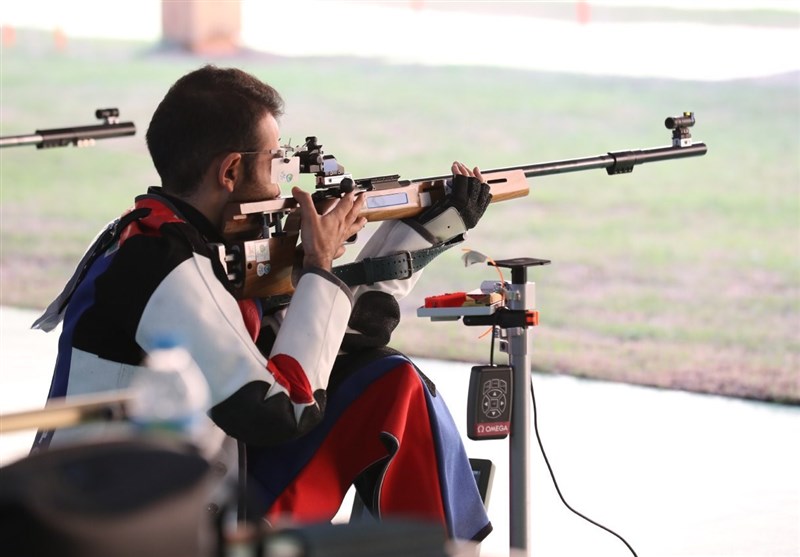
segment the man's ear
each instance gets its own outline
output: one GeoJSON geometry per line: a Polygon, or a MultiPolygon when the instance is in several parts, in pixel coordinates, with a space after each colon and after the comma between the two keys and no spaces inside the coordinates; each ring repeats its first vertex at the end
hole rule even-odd
{"type": "Polygon", "coordinates": [[[244,170],[242,154],[238,153],[228,153],[220,162],[218,169],[217,180],[219,184],[229,192],[233,192],[234,187],[243,174],[244,170]]]}

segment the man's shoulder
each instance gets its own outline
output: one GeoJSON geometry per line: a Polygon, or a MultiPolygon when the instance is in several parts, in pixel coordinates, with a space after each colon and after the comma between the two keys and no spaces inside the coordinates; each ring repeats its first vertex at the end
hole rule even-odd
{"type": "Polygon", "coordinates": [[[202,234],[194,225],[180,214],[166,199],[153,195],[146,195],[138,198],[132,212],[139,212],[138,217],[128,223],[120,235],[118,248],[135,252],[144,248],[158,252],[160,247],[171,253],[182,253],[184,258],[194,252],[207,253],[208,248],[202,234]]]}

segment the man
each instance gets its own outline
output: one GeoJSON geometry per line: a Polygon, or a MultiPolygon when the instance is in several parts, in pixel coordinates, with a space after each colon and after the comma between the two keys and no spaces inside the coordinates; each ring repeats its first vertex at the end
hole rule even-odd
{"type": "MultiPolygon", "coordinates": [[[[308,193],[293,188],[301,216],[302,270],[289,306],[264,316],[257,300],[236,300],[220,261],[209,244],[223,243],[223,210],[230,202],[276,198],[281,192],[271,176],[271,163],[279,143],[278,117],[282,114],[282,99],[275,90],[244,71],[207,66],[179,78],[156,109],[147,132],[147,144],[163,186],[138,197],[134,208],[106,231],[85,256],[74,279],[34,326],[50,329],[63,318],[64,324],[49,399],[125,388],[140,373],[144,355],[153,350],[164,333],[179,337],[206,377],[212,394],[209,414],[215,425],[246,448],[249,486],[267,518],[307,522],[331,519],[349,486],[355,483],[367,507],[378,517],[412,516],[442,523],[452,537],[480,540],[491,531],[459,438],[440,396],[407,359],[384,348],[399,318],[396,299],[406,294],[417,278],[384,282],[350,288],[332,273],[333,260],[342,254],[344,241],[364,227],[363,199],[350,192],[325,214],[319,216],[308,193]]],[[[491,197],[478,171],[454,162],[453,194],[415,219],[384,223],[364,248],[363,258],[428,247],[456,237],[477,223],[491,197]]],[[[69,431],[39,432],[34,449],[73,440],[69,431]]]]}

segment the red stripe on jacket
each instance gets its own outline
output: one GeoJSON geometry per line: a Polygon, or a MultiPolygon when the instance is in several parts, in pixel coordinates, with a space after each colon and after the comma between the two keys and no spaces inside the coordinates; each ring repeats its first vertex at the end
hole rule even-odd
{"type": "Polygon", "coordinates": [[[298,524],[331,519],[336,514],[347,491],[359,473],[373,463],[390,455],[381,438],[382,433],[388,433],[397,440],[398,449],[388,466],[380,489],[379,508],[382,517],[411,517],[436,522],[446,527],[444,505],[441,497],[439,472],[435,464],[437,460],[423,385],[414,367],[405,362],[372,383],[347,409],[337,421],[312,459],[284,490],[268,511],[267,518],[271,520],[288,519],[298,524]],[[413,444],[405,440],[407,435],[413,444]]]}

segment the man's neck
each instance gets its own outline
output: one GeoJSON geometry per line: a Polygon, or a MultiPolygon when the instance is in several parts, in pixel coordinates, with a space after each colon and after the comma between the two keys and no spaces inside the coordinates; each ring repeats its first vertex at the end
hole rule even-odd
{"type": "Polygon", "coordinates": [[[192,206],[199,212],[218,230],[222,230],[223,220],[223,212],[226,200],[218,199],[218,196],[203,191],[201,186],[189,194],[179,195],[169,194],[192,206]]]}
{"type": "MultiPolygon", "coordinates": [[[[151,188],[150,193],[154,193],[165,197],[167,201],[171,202],[179,213],[205,236],[211,241],[221,241],[223,237],[221,230],[221,224],[209,218],[209,214],[201,210],[193,199],[193,196],[177,196],[173,193],[164,190],[160,188],[151,188]]],[[[221,216],[216,220],[221,222],[221,216]]]]}

